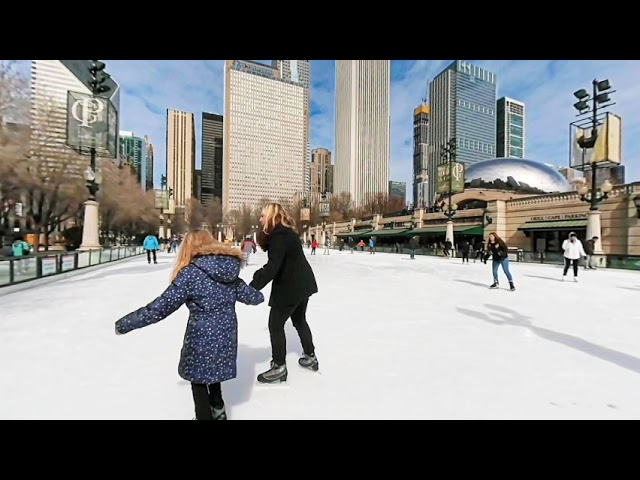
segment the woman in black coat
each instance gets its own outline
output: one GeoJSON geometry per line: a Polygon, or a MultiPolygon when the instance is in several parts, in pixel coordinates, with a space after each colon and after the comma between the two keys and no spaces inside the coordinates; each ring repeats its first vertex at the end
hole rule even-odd
{"type": "Polygon", "coordinates": [[[273,282],[269,304],[271,308],[269,318],[269,328],[272,350],[272,359],[270,369],[258,375],[258,381],[262,383],[284,382],[287,378],[285,322],[290,318],[299,335],[304,354],[299,360],[299,365],[310,370],[317,371],[319,366],[315,353],[311,330],[306,320],[306,312],[309,299],[318,289],[313,271],[306,258],[298,235],[294,230],[295,223],[282,206],[276,203],[270,203],[263,209],[261,220],[263,227],[258,238],[258,242],[262,249],[268,253],[268,263],[255,273],[250,286],[258,290],[263,289],[269,282],[273,282]]]}

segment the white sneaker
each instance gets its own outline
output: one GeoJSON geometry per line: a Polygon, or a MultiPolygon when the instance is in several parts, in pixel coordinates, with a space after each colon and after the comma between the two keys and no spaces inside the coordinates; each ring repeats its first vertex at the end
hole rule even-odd
{"type": "Polygon", "coordinates": [[[576,282],[578,282],[578,277],[576,276],[574,276],[574,282],[578,283],[576,282]]]}

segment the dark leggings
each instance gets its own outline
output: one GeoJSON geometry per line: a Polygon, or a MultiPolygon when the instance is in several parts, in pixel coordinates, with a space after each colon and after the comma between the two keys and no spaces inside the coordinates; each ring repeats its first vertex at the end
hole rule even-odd
{"type": "Polygon", "coordinates": [[[288,319],[291,318],[293,325],[297,331],[305,354],[310,355],[314,354],[314,347],[311,330],[306,320],[306,312],[309,298],[306,298],[294,306],[282,307],[272,307],[269,316],[269,328],[272,350],[272,359],[274,363],[280,366],[285,364],[286,352],[286,337],[284,328],[288,319]]]}
{"type": "Polygon", "coordinates": [[[224,405],[220,383],[216,383],[208,385],[191,383],[196,415],[196,420],[213,420],[213,413],[210,407],[213,407],[218,410],[222,409],[224,405]]]}
{"type": "Polygon", "coordinates": [[[563,276],[566,276],[570,266],[572,265],[573,267],[573,272],[575,277],[579,276],[578,275],[578,259],[570,259],[565,257],[565,264],[564,269],[563,276]]]}

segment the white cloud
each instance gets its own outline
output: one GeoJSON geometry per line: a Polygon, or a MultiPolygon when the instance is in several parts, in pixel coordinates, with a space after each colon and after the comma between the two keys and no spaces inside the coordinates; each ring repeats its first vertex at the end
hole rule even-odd
{"type": "MultiPolygon", "coordinates": [[[[640,124],[636,114],[640,109],[640,85],[635,80],[640,74],[640,61],[553,61],[549,60],[525,61],[471,60],[471,62],[496,73],[498,81],[498,96],[506,95],[525,102],[527,106],[527,158],[557,165],[567,165],[569,151],[568,124],[575,119],[573,92],[580,88],[588,88],[593,78],[609,78],[617,92],[613,97],[617,103],[611,110],[623,117],[623,152],[628,180],[639,179],[640,171],[636,159],[640,154],[640,124]]],[[[223,114],[223,61],[188,61],[106,60],[108,70],[122,87],[121,113],[121,129],[152,137],[156,154],[156,181],[165,168],[165,108],[181,109],[196,113],[198,157],[200,149],[201,111],[223,114]]],[[[391,179],[407,182],[410,195],[412,146],[412,111],[420,104],[428,82],[448,64],[451,60],[421,60],[417,61],[392,61],[391,179]]],[[[334,151],[334,60],[313,60],[311,66],[312,89],[311,94],[311,148],[324,147],[334,151]]]]}

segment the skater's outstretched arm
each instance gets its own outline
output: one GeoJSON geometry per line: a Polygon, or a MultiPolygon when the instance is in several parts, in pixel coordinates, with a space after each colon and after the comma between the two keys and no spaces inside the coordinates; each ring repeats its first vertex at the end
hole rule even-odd
{"type": "Polygon", "coordinates": [[[281,267],[285,257],[286,251],[285,239],[273,237],[269,245],[268,252],[268,263],[254,273],[253,280],[249,285],[257,290],[260,290],[273,280],[278,273],[281,267]]]}
{"type": "Polygon", "coordinates": [[[247,305],[258,305],[264,302],[264,296],[261,292],[250,286],[245,283],[242,279],[238,278],[236,282],[237,286],[237,300],[247,305]]]}
{"type": "Polygon", "coordinates": [[[129,332],[158,322],[166,318],[174,312],[187,301],[188,296],[187,279],[188,272],[192,267],[184,267],[175,279],[163,293],[149,304],[123,317],[115,323],[116,334],[124,334],[129,332]]]}

